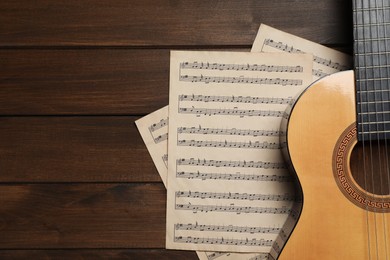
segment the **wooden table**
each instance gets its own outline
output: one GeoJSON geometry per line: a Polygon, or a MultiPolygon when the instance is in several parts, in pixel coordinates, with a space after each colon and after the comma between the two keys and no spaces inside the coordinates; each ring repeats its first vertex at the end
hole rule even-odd
{"type": "Polygon", "coordinates": [[[0,246],[0,258],[104,258],[159,259],[197,259],[195,252],[165,250],[165,214],[166,192],[143,142],[134,124],[135,120],[168,104],[169,53],[171,49],[249,50],[261,22],[269,25],[331,47],[351,52],[352,40],[351,1],[339,0],[230,0],[226,1],[196,0],[183,1],[171,0],[113,1],[81,0],[36,1],[24,0],[4,1],[0,2],[0,246]]]}

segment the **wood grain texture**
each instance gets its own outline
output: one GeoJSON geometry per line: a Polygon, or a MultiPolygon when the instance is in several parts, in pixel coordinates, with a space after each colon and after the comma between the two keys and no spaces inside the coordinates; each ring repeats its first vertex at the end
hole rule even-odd
{"type": "MultiPolygon", "coordinates": [[[[144,115],[152,112],[168,104],[169,84],[169,62],[170,50],[156,49],[151,50],[103,49],[53,50],[0,50],[0,65],[2,69],[0,76],[0,115],[144,115]]],[[[240,51],[249,51],[249,49],[238,48],[229,50],[240,51]]],[[[349,51],[344,47],[343,51],[349,51]]]]}
{"type": "Polygon", "coordinates": [[[168,104],[169,74],[169,49],[200,49],[249,51],[261,22],[314,41],[351,52],[352,32],[351,1],[335,0],[277,0],[273,1],[257,0],[198,1],[194,0],[129,1],[125,0],[102,1],[94,0],[78,1],[17,0],[13,1],[0,1],[0,244],[0,259],[197,259],[194,252],[164,250],[166,191],[134,123],[136,119],[168,104]]]}
{"type": "Polygon", "coordinates": [[[71,0],[63,0],[54,2],[46,0],[33,1],[25,0],[16,1],[0,1],[0,46],[138,46],[207,45],[251,45],[261,22],[290,32],[320,43],[345,44],[349,43],[351,33],[349,24],[345,22],[344,16],[350,17],[350,1],[330,0],[320,0],[313,4],[311,0],[240,1],[236,0],[222,1],[195,0],[181,1],[164,0],[157,2],[151,0],[133,1],[122,0],[108,1],[89,0],[85,1],[71,0]]]}
{"type": "Polygon", "coordinates": [[[145,114],[156,110],[168,104],[169,50],[84,49],[86,50],[0,50],[0,66],[2,70],[0,74],[0,115],[53,115],[67,114],[86,115],[90,114],[97,115],[119,114],[123,115],[136,114],[145,114]]]}
{"type": "Polygon", "coordinates": [[[166,193],[164,184],[32,184],[30,185],[0,185],[0,196],[0,249],[56,248],[165,248],[165,201],[166,193]]]}
{"type": "Polygon", "coordinates": [[[114,250],[99,249],[89,250],[75,250],[0,250],[0,258],[4,260],[13,259],[11,260],[38,259],[137,259],[144,260],[156,259],[163,260],[180,259],[196,260],[198,259],[194,251],[180,251],[172,250],[152,249],[150,250],[144,249],[120,250],[122,249],[114,250]]]}
{"type": "Polygon", "coordinates": [[[148,152],[134,123],[138,117],[4,117],[0,119],[0,167],[1,171],[0,182],[162,182],[148,152]]]}

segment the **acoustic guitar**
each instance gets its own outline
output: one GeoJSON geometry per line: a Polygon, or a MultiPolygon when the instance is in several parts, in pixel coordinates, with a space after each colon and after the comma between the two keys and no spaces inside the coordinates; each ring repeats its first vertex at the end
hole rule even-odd
{"type": "Polygon", "coordinates": [[[285,152],[297,177],[301,191],[303,204],[298,221],[279,258],[290,260],[299,259],[390,260],[390,0],[354,0],[353,5],[354,29],[354,70],[334,74],[316,82],[305,91],[291,108],[289,119],[285,122],[287,145],[285,152]]]}

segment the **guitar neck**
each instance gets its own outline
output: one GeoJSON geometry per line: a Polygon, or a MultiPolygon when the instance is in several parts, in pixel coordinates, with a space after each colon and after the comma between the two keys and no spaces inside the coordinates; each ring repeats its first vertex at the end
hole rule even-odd
{"type": "Polygon", "coordinates": [[[354,60],[356,87],[356,104],[357,118],[358,140],[361,141],[384,139],[390,137],[390,85],[389,87],[390,67],[390,3],[386,0],[353,0],[354,38],[354,60]]]}

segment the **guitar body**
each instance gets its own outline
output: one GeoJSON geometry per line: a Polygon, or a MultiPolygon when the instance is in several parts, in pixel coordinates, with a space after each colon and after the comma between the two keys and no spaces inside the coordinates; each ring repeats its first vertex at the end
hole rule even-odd
{"type": "Polygon", "coordinates": [[[287,260],[302,259],[333,259],[370,260],[390,259],[390,197],[387,191],[385,195],[374,195],[364,190],[352,177],[349,163],[352,151],[357,142],[355,125],[356,121],[354,75],[352,71],[346,71],[329,76],[315,83],[305,91],[293,108],[287,126],[287,147],[286,151],[301,185],[303,196],[303,207],[297,224],[281,253],[279,259],[287,260]]]}

